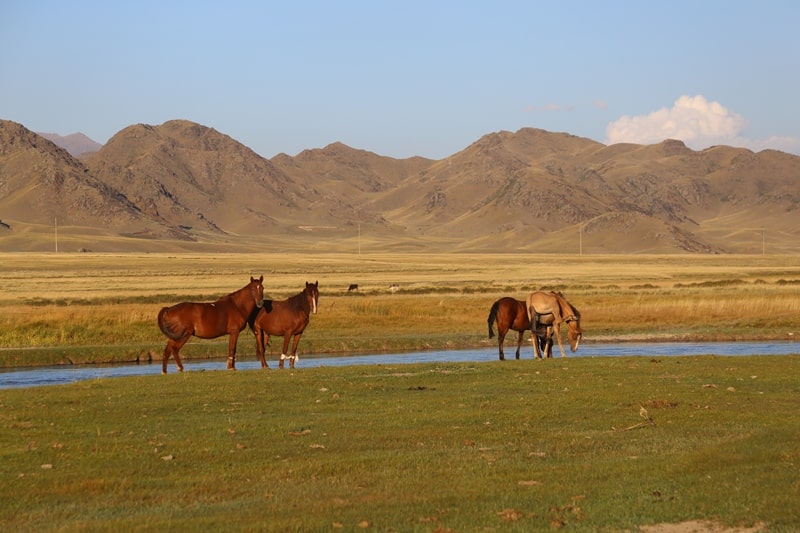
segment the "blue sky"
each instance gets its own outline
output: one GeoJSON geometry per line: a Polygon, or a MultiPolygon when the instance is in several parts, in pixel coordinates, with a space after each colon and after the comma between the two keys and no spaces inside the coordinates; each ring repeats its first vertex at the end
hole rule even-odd
{"type": "Polygon", "coordinates": [[[188,119],[224,132],[265,157],[322,147],[335,141],[395,158],[417,155],[438,159],[452,155],[488,133],[530,127],[573,134],[608,144],[618,142],[653,143],[677,137],[696,150],[721,143],[758,150],[771,147],[800,155],[800,3],[794,0],[552,1],[281,1],[88,1],[0,0],[0,118],[16,121],[34,131],[63,134],[82,132],[102,144],[122,128],[139,123],[157,125],[172,119],[188,119]]]}

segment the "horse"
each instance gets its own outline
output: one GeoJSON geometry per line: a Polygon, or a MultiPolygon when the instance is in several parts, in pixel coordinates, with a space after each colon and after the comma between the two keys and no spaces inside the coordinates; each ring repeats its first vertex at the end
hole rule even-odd
{"type": "MultiPolygon", "coordinates": [[[[571,351],[575,353],[582,337],[582,331],[580,323],[580,312],[566,300],[560,292],[548,292],[538,291],[530,294],[526,300],[526,307],[532,330],[538,328],[539,318],[545,315],[552,314],[554,331],[557,339],[562,357],[566,357],[560,333],[560,323],[566,322],[569,328],[568,335],[571,351]]],[[[538,346],[534,342],[534,348],[538,355],[538,346]]]]}
{"type": "Polygon", "coordinates": [[[248,318],[255,308],[261,308],[264,302],[263,291],[263,275],[257,279],[252,277],[246,286],[211,303],[183,302],[160,310],[157,319],[160,330],[169,338],[163,354],[162,374],[167,374],[167,365],[170,355],[174,356],[179,373],[183,371],[183,365],[179,355],[180,350],[192,335],[199,338],[210,339],[229,334],[227,369],[235,369],[236,348],[239,334],[247,324],[248,318]]]}
{"type": "MultiPolygon", "coordinates": [[[[511,297],[502,297],[491,306],[487,320],[489,338],[494,338],[493,325],[497,321],[498,331],[499,359],[504,361],[503,345],[505,337],[510,329],[519,332],[517,342],[516,359],[520,359],[520,350],[524,333],[531,328],[524,301],[517,300],[511,297]]],[[[552,338],[553,330],[551,326],[547,324],[547,316],[539,319],[540,326],[536,332],[539,347],[546,357],[552,357],[552,338]]]]}
{"type": "Polygon", "coordinates": [[[297,348],[301,337],[310,320],[310,314],[316,314],[319,296],[318,281],[312,284],[307,282],[303,291],[285,300],[280,301],[266,300],[264,306],[259,310],[253,312],[249,320],[250,327],[255,336],[257,352],[262,368],[268,368],[265,358],[265,345],[268,344],[270,335],[283,335],[284,339],[278,368],[283,368],[290,340],[294,335],[294,341],[291,353],[288,357],[290,361],[290,368],[294,368],[295,363],[298,359],[297,348]]]}

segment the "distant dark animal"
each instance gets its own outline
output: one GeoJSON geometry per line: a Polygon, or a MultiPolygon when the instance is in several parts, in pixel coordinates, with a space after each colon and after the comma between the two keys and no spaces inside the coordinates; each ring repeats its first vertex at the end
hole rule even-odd
{"type": "Polygon", "coordinates": [[[295,363],[298,359],[297,348],[302,335],[310,320],[310,314],[316,314],[319,296],[318,281],[313,284],[306,282],[304,290],[296,295],[281,301],[266,300],[262,308],[252,313],[249,323],[256,339],[257,354],[263,369],[268,367],[265,357],[265,347],[268,343],[270,335],[283,335],[283,345],[278,368],[284,368],[284,360],[288,357],[290,361],[290,367],[294,369],[295,363]],[[288,346],[293,335],[294,339],[291,353],[287,354],[288,346]]]}
{"type": "Polygon", "coordinates": [[[183,372],[183,365],[179,355],[180,350],[191,336],[207,339],[216,338],[226,334],[230,336],[229,340],[227,369],[235,369],[236,347],[239,333],[244,329],[253,310],[263,305],[263,276],[257,279],[251,277],[248,285],[212,303],[183,302],[160,310],[157,320],[160,330],[169,338],[163,354],[162,373],[166,374],[169,356],[174,356],[178,370],[183,372]]]}
{"type": "MultiPolygon", "coordinates": [[[[552,326],[558,342],[562,357],[566,357],[560,333],[560,325],[565,322],[569,326],[568,337],[572,353],[576,351],[582,336],[582,331],[580,321],[581,316],[579,311],[567,301],[561,293],[537,291],[530,294],[526,301],[527,314],[533,330],[537,329],[542,317],[552,314],[553,318],[552,326]]],[[[538,356],[538,344],[533,343],[538,356]]]]}
{"type": "Polygon", "coordinates": [[[358,284],[350,284],[348,288],[348,292],[355,291],[359,290],[358,289],[358,284]]]}
{"type": "MultiPolygon", "coordinates": [[[[493,324],[497,322],[498,334],[499,360],[504,360],[503,343],[509,330],[513,330],[518,332],[516,359],[520,359],[520,353],[524,332],[532,328],[527,314],[525,302],[511,297],[502,297],[492,305],[487,319],[489,339],[494,337],[493,324]]],[[[539,321],[540,325],[535,334],[538,344],[538,348],[548,357],[552,357],[552,338],[553,330],[547,321],[547,317],[542,316],[539,321]]]]}

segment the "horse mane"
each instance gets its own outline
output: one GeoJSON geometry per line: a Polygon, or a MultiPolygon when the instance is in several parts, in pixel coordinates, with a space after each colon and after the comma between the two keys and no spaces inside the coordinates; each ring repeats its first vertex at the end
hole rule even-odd
{"type": "Polygon", "coordinates": [[[581,315],[578,309],[571,304],[567,300],[564,296],[560,291],[551,291],[551,294],[556,297],[562,312],[562,315],[571,314],[575,315],[578,320],[581,320],[581,315]],[[570,313],[564,313],[564,311],[568,311],[570,313]]]}

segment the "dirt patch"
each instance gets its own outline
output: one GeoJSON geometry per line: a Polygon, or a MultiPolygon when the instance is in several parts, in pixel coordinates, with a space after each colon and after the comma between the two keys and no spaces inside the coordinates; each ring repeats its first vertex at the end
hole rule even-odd
{"type": "Polygon", "coordinates": [[[643,526],[638,527],[641,533],[757,533],[765,530],[765,525],[760,523],[750,527],[727,527],[714,522],[704,521],[689,521],[685,522],[672,524],[659,524],[643,526]]]}

